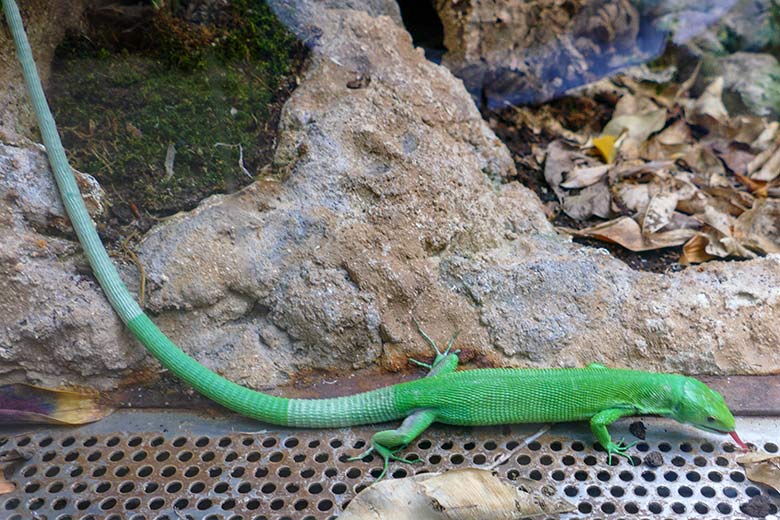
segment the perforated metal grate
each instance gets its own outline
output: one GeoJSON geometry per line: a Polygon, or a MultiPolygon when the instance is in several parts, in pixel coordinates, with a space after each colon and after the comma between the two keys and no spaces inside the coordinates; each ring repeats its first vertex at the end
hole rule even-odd
{"type": "MultiPolygon", "coordinates": [[[[202,421],[185,415],[124,413],[103,424],[74,429],[41,430],[27,433],[6,432],[1,448],[4,461],[20,457],[8,478],[18,488],[0,497],[0,517],[12,520],[184,519],[265,520],[335,518],[356,494],[377,478],[380,461],[351,462],[346,459],[362,450],[377,427],[319,431],[270,429],[259,432],[239,431],[253,424],[231,419],[202,421]]],[[[418,465],[393,464],[391,477],[470,466],[487,467],[503,454],[520,447],[510,460],[497,468],[499,474],[513,480],[523,477],[555,488],[560,496],[576,504],[579,512],[563,518],[598,516],[610,518],[661,516],[724,518],[777,513],[780,497],[775,491],[749,481],[735,459],[741,454],[732,444],[662,420],[646,420],[649,438],[634,449],[636,466],[617,460],[610,466],[584,425],[560,425],[527,446],[521,442],[535,430],[531,427],[457,429],[433,427],[407,449],[407,456],[425,461],[418,465]]],[[[752,419],[740,421],[744,437],[769,453],[778,453],[776,421],[752,419]]],[[[626,421],[613,429],[616,436],[629,438],[626,421]]]]}

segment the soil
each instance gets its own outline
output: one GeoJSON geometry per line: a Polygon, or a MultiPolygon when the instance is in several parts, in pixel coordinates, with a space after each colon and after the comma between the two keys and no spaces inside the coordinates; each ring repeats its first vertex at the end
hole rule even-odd
{"type": "Polygon", "coordinates": [[[277,128],[281,108],[297,84],[297,77],[306,62],[306,50],[263,4],[235,0],[224,7],[215,7],[211,16],[192,17],[182,2],[178,11],[154,10],[151,5],[88,10],[82,32],[70,32],[55,54],[48,93],[72,166],[96,177],[106,191],[110,208],[107,220],[98,226],[102,236],[111,243],[136,234],[140,235],[166,216],[194,208],[205,196],[237,191],[264,173],[271,162],[277,140],[277,128]]]}
{"type": "Polygon", "coordinates": [[[630,424],[629,429],[630,433],[636,437],[641,440],[646,440],[646,427],[642,421],[636,421],[630,424]]]}

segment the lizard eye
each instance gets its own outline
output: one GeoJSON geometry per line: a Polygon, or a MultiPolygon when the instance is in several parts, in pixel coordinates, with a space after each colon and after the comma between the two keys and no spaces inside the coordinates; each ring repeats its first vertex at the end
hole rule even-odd
{"type": "Polygon", "coordinates": [[[707,418],[707,422],[709,423],[713,423],[716,422],[716,418],[713,416],[708,416],[707,418]]]}

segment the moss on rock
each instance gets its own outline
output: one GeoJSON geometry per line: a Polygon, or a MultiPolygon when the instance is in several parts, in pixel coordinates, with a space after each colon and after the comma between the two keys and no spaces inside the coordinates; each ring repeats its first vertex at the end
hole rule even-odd
{"type": "Polygon", "coordinates": [[[119,13],[137,17],[145,28],[138,34],[121,30],[116,18],[89,27],[92,34],[71,34],[60,47],[55,60],[50,90],[51,102],[74,167],[95,175],[106,188],[120,223],[146,221],[146,214],[159,216],[190,208],[208,194],[235,190],[248,183],[269,160],[274,146],[277,114],[293,83],[286,80],[298,67],[304,54],[292,35],[281,25],[264,3],[234,0],[211,23],[195,23],[174,10],[156,9],[119,13]]]}

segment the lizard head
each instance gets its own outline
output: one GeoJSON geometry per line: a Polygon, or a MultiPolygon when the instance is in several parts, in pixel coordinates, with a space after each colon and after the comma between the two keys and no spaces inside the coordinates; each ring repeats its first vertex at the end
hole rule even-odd
{"type": "Polygon", "coordinates": [[[695,427],[709,432],[721,434],[729,434],[740,447],[747,451],[748,448],[735,432],[735,419],[721,394],[694,378],[685,377],[683,382],[681,396],[674,407],[670,416],[680,422],[689,424],[695,427]]]}

